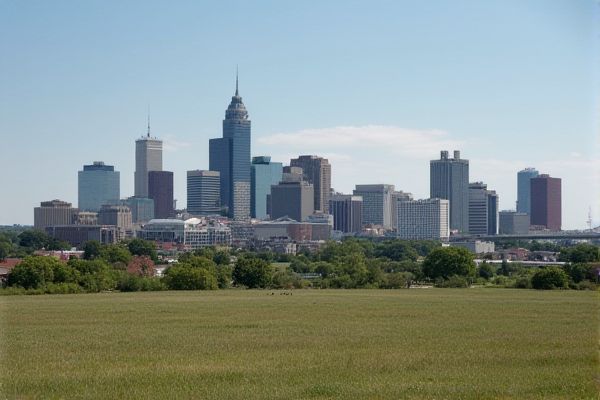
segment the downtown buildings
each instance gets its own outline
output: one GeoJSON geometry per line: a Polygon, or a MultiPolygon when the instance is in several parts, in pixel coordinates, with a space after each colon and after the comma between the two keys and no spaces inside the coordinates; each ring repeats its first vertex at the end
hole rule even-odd
{"type": "Polygon", "coordinates": [[[329,213],[329,200],[331,189],[331,166],[327,159],[313,155],[303,155],[291,160],[290,165],[292,167],[298,167],[302,168],[304,178],[309,184],[313,185],[314,191],[314,210],[325,213],[329,213]]]}
{"type": "Polygon", "coordinates": [[[530,179],[531,187],[531,225],[543,227],[551,231],[561,231],[562,212],[561,207],[562,198],[561,187],[561,179],[551,177],[546,173],[530,179]]]}
{"type": "Polygon", "coordinates": [[[134,181],[135,185],[134,192],[134,196],[142,198],[148,198],[149,190],[149,171],[162,171],[163,167],[162,158],[162,152],[163,142],[157,138],[150,136],[150,125],[148,121],[147,134],[136,140],[135,153],[135,164],[134,181]]]}
{"type": "Polygon", "coordinates": [[[197,170],[187,171],[187,209],[188,213],[199,216],[204,215],[215,215],[220,213],[220,173],[217,171],[197,170]]]}

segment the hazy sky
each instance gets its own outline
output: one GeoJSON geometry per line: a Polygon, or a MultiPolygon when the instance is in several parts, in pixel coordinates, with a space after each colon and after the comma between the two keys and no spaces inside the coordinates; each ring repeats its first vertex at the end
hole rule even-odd
{"type": "Polygon", "coordinates": [[[0,224],[33,224],[33,209],[39,202],[56,198],[77,203],[77,171],[98,159],[114,165],[121,173],[121,197],[133,195],[134,141],[145,132],[147,108],[150,104],[153,134],[165,140],[164,169],[175,172],[175,195],[181,208],[186,202],[186,169],[208,169],[208,138],[221,137],[221,122],[234,90],[236,63],[240,71],[240,91],[252,121],[252,155],[271,155],[275,161],[289,162],[289,158],[303,153],[327,156],[332,164],[332,185],[339,191],[350,192],[357,183],[389,183],[422,199],[429,196],[429,160],[438,158],[440,149],[459,149],[470,162],[470,181],[482,180],[499,193],[501,209],[515,208],[517,170],[530,166],[563,179],[563,228],[584,228],[590,206],[597,226],[600,222],[599,63],[600,5],[594,0],[404,1],[228,1],[224,2],[174,1],[38,1],[0,0],[0,224]]]}

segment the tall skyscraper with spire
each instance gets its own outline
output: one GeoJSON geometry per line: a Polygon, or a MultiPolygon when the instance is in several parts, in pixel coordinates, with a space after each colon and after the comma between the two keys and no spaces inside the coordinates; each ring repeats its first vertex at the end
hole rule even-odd
{"type": "Polygon", "coordinates": [[[134,174],[135,187],[134,189],[135,197],[148,198],[148,173],[151,171],[162,171],[162,153],[163,141],[155,137],[151,137],[150,124],[150,119],[148,115],[147,134],[136,140],[136,168],[134,174]]]}
{"type": "Polygon", "coordinates": [[[225,113],[225,118],[223,122],[223,137],[209,140],[209,170],[214,171],[219,171],[220,176],[221,204],[227,208],[228,216],[236,220],[246,220],[250,218],[251,191],[251,122],[248,118],[248,113],[239,94],[238,77],[236,72],[236,88],[235,93],[225,113]]]}

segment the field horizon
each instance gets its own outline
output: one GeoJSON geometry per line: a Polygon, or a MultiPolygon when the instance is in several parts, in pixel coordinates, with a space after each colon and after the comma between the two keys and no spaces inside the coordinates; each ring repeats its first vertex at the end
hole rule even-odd
{"type": "Polygon", "coordinates": [[[224,290],[220,291],[111,293],[32,296],[3,296],[0,301],[2,321],[2,395],[6,398],[149,398],[228,398],[253,399],[306,398],[321,399],[340,398],[415,399],[438,398],[482,399],[503,398],[598,399],[598,293],[582,291],[544,291],[501,289],[312,290],[224,290]]]}

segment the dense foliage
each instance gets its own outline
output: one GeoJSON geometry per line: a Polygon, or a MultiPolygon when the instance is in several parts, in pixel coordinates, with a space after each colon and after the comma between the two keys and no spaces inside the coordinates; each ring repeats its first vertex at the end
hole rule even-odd
{"type": "MultiPolygon", "coordinates": [[[[496,287],[549,289],[563,288],[592,289],[596,287],[600,265],[598,247],[591,245],[578,245],[564,251],[562,258],[568,262],[562,267],[543,268],[525,265],[515,262],[486,260],[477,267],[474,262],[474,255],[462,247],[441,247],[439,243],[428,241],[406,241],[393,239],[381,241],[351,238],[340,242],[327,242],[318,250],[311,252],[303,250],[296,256],[275,254],[269,251],[228,250],[209,247],[181,254],[176,262],[162,268],[163,276],[155,276],[158,257],[154,243],[136,239],[106,246],[94,241],[83,244],[84,257],[63,262],[51,257],[27,257],[10,273],[5,286],[12,288],[3,292],[56,293],[93,292],[108,290],[134,291],[149,290],[211,290],[228,288],[232,286],[251,288],[370,288],[395,289],[421,285],[444,287],[466,287],[473,285],[496,287]]],[[[27,231],[7,238],[0,235],[0,256],[4,255],[2,243],[13,249],[21,242],[36,247],[46,240],[38,231],[27,231]]]]}

